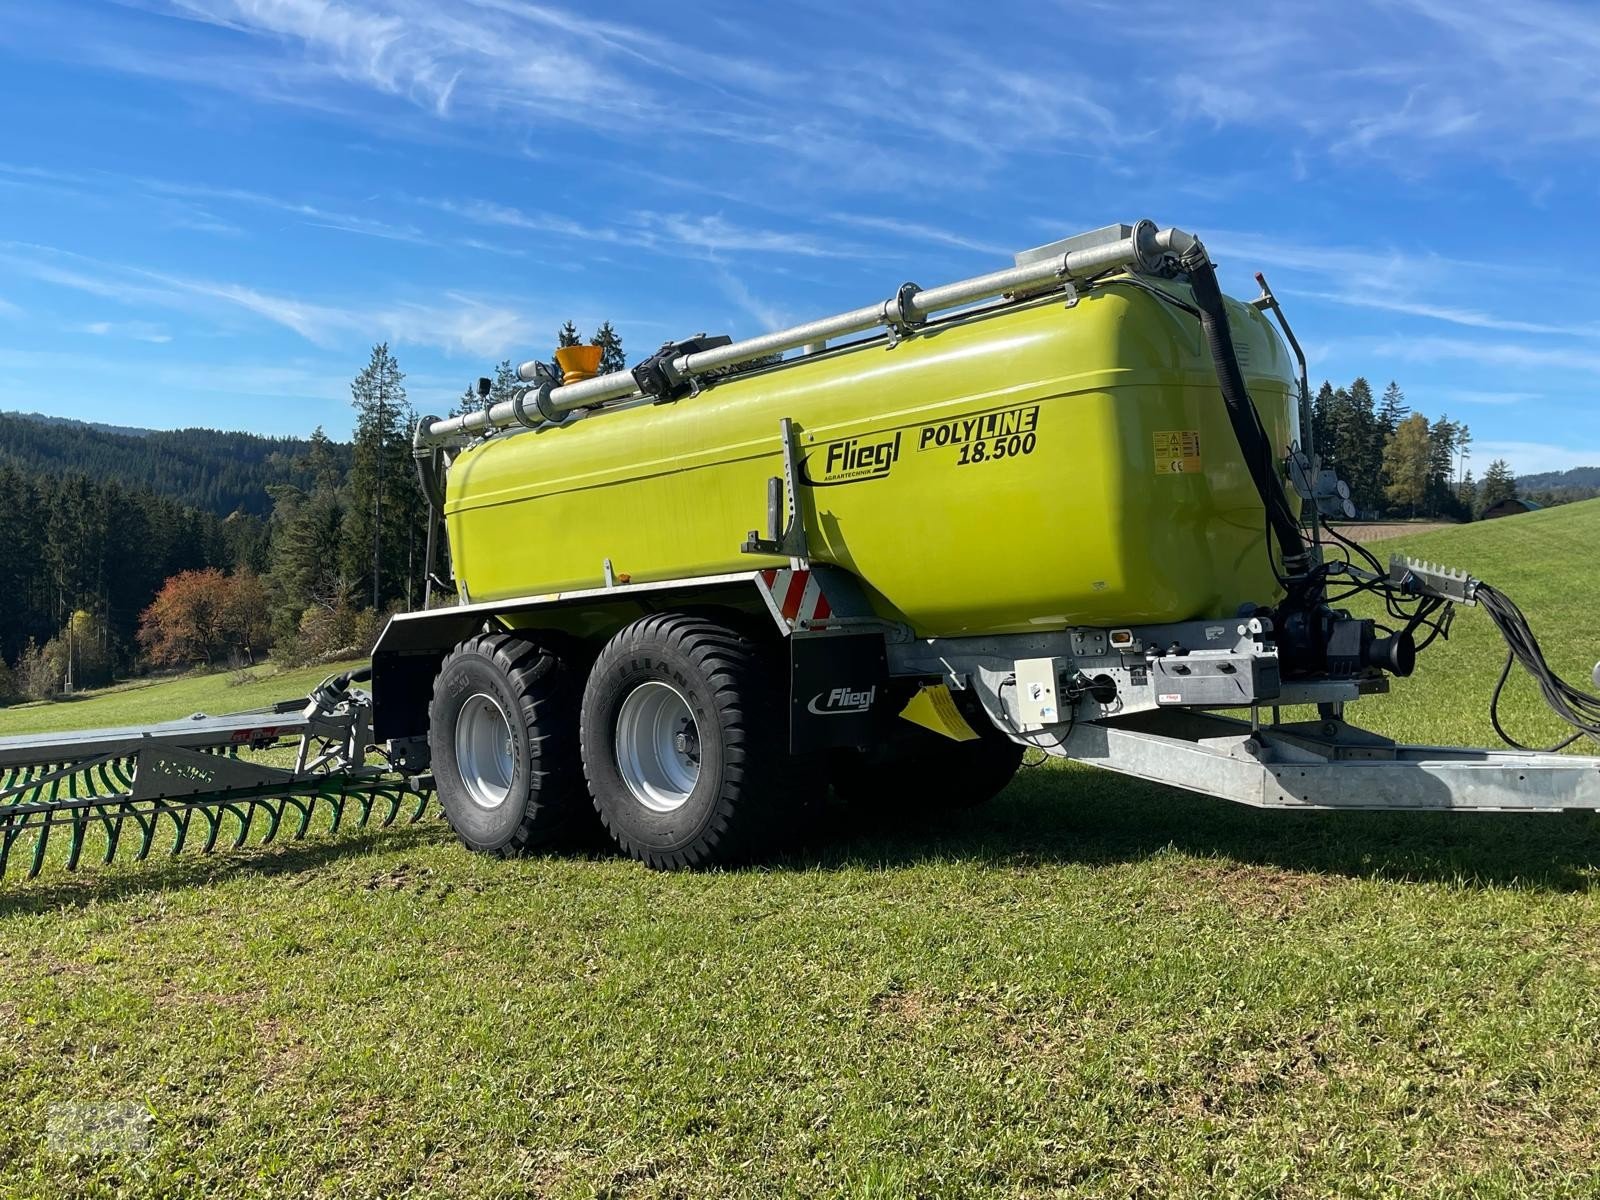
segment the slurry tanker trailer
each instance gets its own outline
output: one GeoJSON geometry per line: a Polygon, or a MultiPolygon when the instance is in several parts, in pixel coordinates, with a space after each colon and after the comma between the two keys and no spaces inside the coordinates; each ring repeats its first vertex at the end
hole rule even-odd
{"type": "Polygon", "coordinates": [[[1600,738],[1600,700],[1556,676],[1512,601],[1467,573],[1399,558],[1384,565],[1327,521],[1352,516],[1347,487],[1321,465],[1312,437],[1304,357],[1266,280],[1248,303],[1223,296],[1205,246],[1192,234],[1144,221],[1100,229],[1020,253],[1007,269],[930,289],[908,283],[865,307],[743,341],[705,334],[670,343],[630,370],[597,375],[596,350],[562,350],[560,371],[530,360],[510,400],[416,426],[414,452],[428,503],[429,605],[391,620],[365,673],[331,679],[313,697],[254,714],[58,738],[0,740],[0,850],[32,830],[35,870],[51,828],[79,855],[86,834],[103,825],[110,853],[130,821],[143,853],[164,821],[182,835],[198,812],[210,847],[224,824],[241,841],[255,823],[304,831],[318,805],[388,820],[435,788],[445,817],[468,848],[504,856],[559,843],[596,813],[621,849],[655,867],[689,867],[751,857],[802,839],[825,792],[912,809],[981,803],[1005,787],[1028,748],[1264,808],[1546,810],[1600,808],[1600,759],[1551,752],[1403,746],[1346,723],[1349,706],[1412,673],[1420,649],[1447,632],[1455,605],[1481,606],[1576,738],[1600,738]],[[300,746],[294,766],[268,766],[237,751],[287,740],[300,746]],[[1359,593],[1383,617],[1354,616],[1339,605],[1359,593]]]}

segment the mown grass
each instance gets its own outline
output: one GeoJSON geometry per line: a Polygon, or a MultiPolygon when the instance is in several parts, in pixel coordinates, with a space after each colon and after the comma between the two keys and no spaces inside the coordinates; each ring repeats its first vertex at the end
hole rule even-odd
{"type": "MultiPolygon", "coordinates": [[[[1372,551],[1386,566],[1391,554],[1404,554],[1465,569],[1504,592],[1523,609],[1552,666],[1572,683],[1593,691],[1591,673],[1600,655],[1600,622],[1595,619],[1595,587],[1600,581],[1600,501],[1590,501],[1498,520],[1372,543],[1372,551]]],[[[1352,719],[1404,740],[1442,744],[1499,745],[1488,715],[1488,698],[1505,656],[1504,644],[1486,615],[1476,608],[1459,610],[1448,642],[1437,642],[1422,654],[1415,678],[1396,682],[1391,695],[1365,701],[1350,713],[1352,719]]],[[[1516,667],[1504,703],[1508,732],[1528,745],[1548,745],[1572,732],[1548,712],[1530,680],[1516,667]]],[[[1374,605],[1351,605],[1369,616],[1376,613],[1374,605]]]]}
{"type": "MultiPolygon", "coordinates": [[[[757,869],[666,876],[601,853],[501,862],[463,853],[438,824],[7,884],[0,892],[0,1067],[9,1118],[0,1125],[0,1190],[22,1195],[1148,1195],[1569,1195],[1599,1192],[1599,822],[1591,817],[1258,813],[1070,766],[1030,769],[988,809],[939,819],[833,813],[811,849],[757,869]],[[132,1099],[155,1114],[144,1152],[73,1157],[45,1149],[40,1136],[59,1103],[132,1099]]],[[[1573,586],[1594,560],[1600,504],[1419,537],[1410,548],[1475,569],[1521,601],[1561,668],[1582,679],[1587,607],[1573,586]]],[[[1351,714],[1405,737],[1469,742],[1498,663],[1472,612],[1414,682],[1351,714]]],[[[1531,701],[1517,697],[1514,719],[1533,721],[1531,701]]]]}

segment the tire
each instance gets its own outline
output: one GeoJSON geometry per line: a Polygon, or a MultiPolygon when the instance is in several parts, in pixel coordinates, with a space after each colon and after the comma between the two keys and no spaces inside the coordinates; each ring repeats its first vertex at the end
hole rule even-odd
{"type": "Polygon", "coordinates": [[[976,740],[959,742],[907,722],[884,744],[864,750],[840,752],[833,761],[831,775],[835,793],[849,805],[903,811],[946,811],[974,808],[992,800],[1013,780],[1026,749],[984,723],[976,740]]]}
{"type": "Polygon", "coordinates": [[[648,615],[618,632],[595,661],[584,692],[580,735],[584,770],[599,818],[622,850],[656,869],[681,869],[740,861],[776,848],[801,825],[805,780],[787,750],[786,676],[752,639],[714,620],[679,612],[648,615]]]}
{"type": "Polygon", "coordinates": [[[434,683],[429,738],[437,791],[446,820],[467,848],[509,859],[555,843],[572,833],[589,815],[578,750],[578,687],[566,662],[548,649],[524,638],[501,633],[480,635],[459,645],[445,658],[434,683]]]}

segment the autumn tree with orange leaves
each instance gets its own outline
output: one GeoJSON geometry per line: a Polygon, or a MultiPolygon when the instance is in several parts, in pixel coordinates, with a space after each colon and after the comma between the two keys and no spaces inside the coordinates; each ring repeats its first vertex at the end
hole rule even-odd
{"type": "Polygon", "coordinates": [[[215,568],[182,572],[168,579],[150,606],[142,613],[137,637],[152,664],[160,665],[214,664],[220,654],[231,648],[252,664],[256,650],[260,648],[268,621],[267,594],[259,578],[245,568],[230,578],[215,568]]]}

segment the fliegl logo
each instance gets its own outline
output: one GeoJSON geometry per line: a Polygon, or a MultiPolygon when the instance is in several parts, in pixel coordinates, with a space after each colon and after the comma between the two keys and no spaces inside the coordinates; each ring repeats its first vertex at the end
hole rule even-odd
{"type": "Polygon", "coordinates": [[[902,434],[896,433],[879,437],[849,438],[830,443],[811,453],[806,460],[808,482],[814,485],[842,484],[884,477],[888,475],[900,456],[902,434]]]}
{"type": "Polygon", "coordinates": [[[875,699],[876,686],[872,686],[863,692],[844,687],[836,687],[825,693],[820,692],[808,703],[808,710],[815,715],[859,714],[869,711],[875,699]]]}

